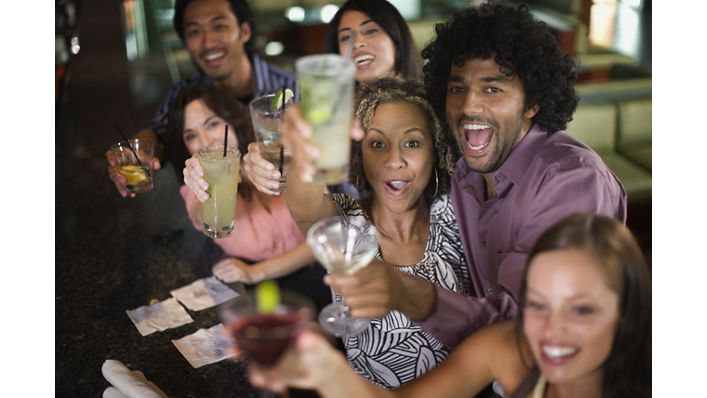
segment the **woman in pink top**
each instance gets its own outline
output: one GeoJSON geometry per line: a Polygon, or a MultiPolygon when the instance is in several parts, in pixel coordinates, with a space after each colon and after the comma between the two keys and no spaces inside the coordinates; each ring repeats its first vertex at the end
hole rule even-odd
{"type": "MultiPolygon", "coordinates": [[[[284,198],[262,194],[255,189],[243,174],[239,186],[234,233],[228,237],[213,240],[229,256],[213,266],[214,275],[228,283],[239,281],[251,284],[266,279],[277,278],[314,262],[314,258],[304,239],[288,210],[284,198]]],[[[191,156],[211,144],[223,144],[225,127],[229,125],[228,142],[245,154],[249,143],[255,140],[247,108],[225,90],[197,85],[186,88],[176,100],[170,116],[171,134],[169,139],[173,141],[166,148],[175,148],[167,155],[177,166],[186,160],[186,167],[183,171],[185,185],[180,188],[180,193],[184,199],[189,217],[195,228],[201,229],[202,225],[200,205],[208,196],[202,191],[204,197],[198,198],[188,186],[194,183],[194,176],[202,176],[203,172],[196,158],[191,156]]]]}

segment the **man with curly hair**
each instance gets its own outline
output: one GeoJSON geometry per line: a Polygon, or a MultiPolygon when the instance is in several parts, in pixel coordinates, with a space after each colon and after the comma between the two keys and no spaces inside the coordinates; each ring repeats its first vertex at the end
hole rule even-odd
{"type": "Polygon", "coordinates": [[[513,317],[518,311],[518,294],[527,254],[540,233],[567,215],[579,212],[601,213],[626,221],[626,194],[621,183],[593,150],[563,132],[578,103],[574,88],[576,70],[573,60],[562,52],[547,26],[533,18],[526,8],[488,4],[459,11],[448,21],[436,25],[436,38],[423,50],[425,83],[428,98],[441,120],[448,139],[456,142],[461,155],[452,177],[451,195],[474,290],[470,296],[463,296],[373,265],[352,276],[329,276],[335,289],[345,295],[354,316],[373,316],[392,308],[403,312],[444,343],[453,346],[473,332],[494,322],[513,317]],[[349,293],[358,292],[360,299],[349,293]]]}
{"type": "Polygon", "coordinates": [[[445,124],[444,128],[450,140],[455,140],[462,155],[453,174],[451,194],[475,292],[469,299],[437,288],[433,311],[420,317],[423,325],[452,346],[465,336],[490,323],[515,316],[521,279],[528,252],[541,232],[567,215],[578,212],[602,213],[626,222],[626,194],[621,183],[595,152],[563,132],[579,101],[575,93],[576,69],[573,60],[562,52],[546,25],[534,19],[525,6],[509,7],[487,3],[477,8],[466,9],[456,13],[450,21],[436,26],[436,39],[423,50],[425,83],[429,100],[445,124]]]}

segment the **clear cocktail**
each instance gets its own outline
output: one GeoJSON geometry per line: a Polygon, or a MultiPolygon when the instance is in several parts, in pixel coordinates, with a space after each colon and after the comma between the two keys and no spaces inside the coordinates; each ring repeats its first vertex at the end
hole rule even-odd
{"type": "Polygon", "coordinates": [[[282,170],[278,192],[284,191],[287,171],[291,162],[291,156],[289,152],[283,148],[280,129],[284,104],[277,103],[277,106],[273,106],[274,101],[279,97],[274,94],[270,94],[253,99],[249,105],[252,122],[258,147],[263,158],[271,163],[277,168],[282,170]]]}
{"type": "Polygon", "coordinates": [[[300,103],[304,114],[313,129],[312,141],[320,150],[320,156],[315,161],[317,171],[313,177],[314,180],[331,185],[341,183],[346,180],[350,154],[350,142],[349,133],[353,108],[354,76],[355,68],[351,60],[338,55],[331,54],[306,56],[298,59],[295,64],[301,96],[300,103]]]}
{"type": "Polygon", "coordinates": [[[204,226],[203,231],[207,236],[214,238],[222,238],[228,236],[233,232],[236,207],[240,167],[240,153],[237,149],[229,147],[224,157],[224,145],[214,145],[206,148],[198,153],[199,162],[204,172],[204,179],[208,185],[207,192],[210,196],[202,205],[202,214],[204,226]]]}
{"type": "MultiPolygon", "coordinates": [[[[353,274],[369,264],[378,251],[378,237],[376,228],[368,222],[351,223],[360,219],[345,219],[337,216],[324,219],[312,225],[307,233],[307,241],[318,261],[331,273],[353,274]]],[[[356,334],[365,328],[370,323],[368,319],[354,318],[350,316],[347,306],[340,301],[327,305],[320,313],[319,318],[320,323],[329,331],[337,336],[344,336],[356,334]]]]}

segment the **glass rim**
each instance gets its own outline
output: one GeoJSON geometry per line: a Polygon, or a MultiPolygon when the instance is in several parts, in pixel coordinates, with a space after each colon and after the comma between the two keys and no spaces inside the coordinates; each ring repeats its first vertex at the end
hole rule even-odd
{"type": "Polygon", "coordinates": [[[297,74],[306,75],[312,75],[316,76],[325,75],[328,77],[336,77],[340,75],[340,73],[350,70],[355,72],[355,65],[351,59],[346,59],[340,54],[329,53],[327,54],[314,54],[301,57],[295,60],[295,70],[297,74]],[[313,67],[316,63],[320,63],[329,67],[333,66],[336,67],[330,76],[322,72],[322,67],[313,67]]]}
{"type": "Polygon", "coordinates": [[[142,138],[129,138],[126,143],[126,140],[121,140],[111,145],[111,149],[118,149],[125,148],[130,149],[131,146],[128,143],[136,142],[141,145],[137,145],[139,146],[143,146],[145,145],[154,146],[154,144],[153,140],[142,138]]]}
{"type": "MultiPolygon", "coordinates": [[[[210,158],[205,156],[208,152],[213,152],[219,149],[222,153],[223,151],[224,144],[211,144],[206,147],[199,150],[198,153],[199,157],[208,160],[212,160],[215,158],[210,158]]],[[[229,145],[227,148],[227,156],[232,155],[236,157],[240,157],[241,155],[239,149],[233,146],[229,145]]]]}

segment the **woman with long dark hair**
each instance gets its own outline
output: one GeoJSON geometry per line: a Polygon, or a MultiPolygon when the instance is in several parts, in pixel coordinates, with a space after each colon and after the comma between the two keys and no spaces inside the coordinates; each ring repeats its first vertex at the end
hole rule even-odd
{"type": "Polygon", "coordinates": [[[651,390],[651,283],[644,257],[629,230],[616,219],[597,214],[577,214],[565,218],[540,236],[529,255],[521,294],[522,314],[518,319],[497,323],[475,333],[458,346],[443,363],[422,377],[394,391],[386,391],[366,383],[346,368],[344,358],[316,333],[306,332],[299,336],[292,350],[272,369],[250,368],[251,381],[255,386],[279,389],[286,385],[316,389],[324,397],[346,396],[369,397],[472,397],[495,379],[509,397],[650,397],[651,390]]]}

